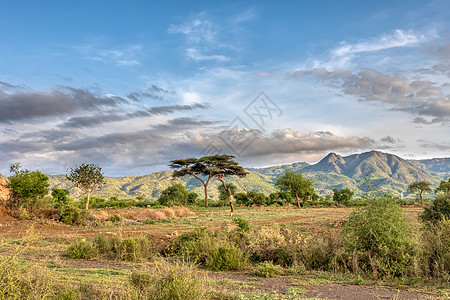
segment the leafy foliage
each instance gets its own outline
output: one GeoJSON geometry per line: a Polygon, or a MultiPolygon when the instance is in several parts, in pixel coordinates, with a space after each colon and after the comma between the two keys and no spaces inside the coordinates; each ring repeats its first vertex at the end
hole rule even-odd
{"type": "Polygon", "coordinates": [[[423,205],[423,198],[422,194],[425,192],[430,192],[432,191],[430,185],[430,183],[426,181],[416,181],[409,184],[408,189],[413,193],[417,192],[419,196],[421,204],[423,205]]]}
{"type": "Polygon", "coordinates": [[[442,192],[450,193],[450,179],[449,177],[448,181],[441,181],[439,187],[438,186],[435,190],[435,193],[442,192]]]}
{"type": "Polygon", "coordinates": [[[67,196],[69,195],[69,191],[67,189],[63,189],[53,188],[52,190],[52,194],[51,194],[54,200],[56,200],[55,207],[60,208],[68,203],[69,200],[67,196]]]}
{"type": "Polygon", "coordinates": [[[341,204],[347,206],[348,204],[351,200],[354,193],[349,189],[347,188],[343,188],[345,189],[341,189],[340,191],[336,189],[333,190],[333,201],[334,201],[339,204],[341,204]]]}
{"type": "Polygon", "coordinates": [[[277,179],[276,185],[280,190],[285,191],[289,191],[297,200],[297,204],[299,208],[304,206],[307,197],[315,195],[314,187],[312,181],[303,177],[301,173],[295,173],[292,171],[286,171],[285,175],[277,179]],[[302,205],[300,205],[299,197],[302,199],[302,205]]]}
{"type": "Polygon", "coordinates": [[[430,205],[425,206],[423,213],[420,216],[422,220],[426,222],[430,222],[434,223],[444,219],[450,220],[450,193],[439,193],[430,205]]]}
{"type": "MultiPolygon", "coordinates": [[[[217,180],[221,181],[226,191],[227,188],[223,178],[229,176],[235,176],[244,177],[248,174],[238,163],[233,160],[235,156],[229,155],[214,155],[212,156],[206,156],[198,159],[196,158],[191,158],[176,160],[174,160],[169,164],[170,168],[174,169],[173,176],[175,179],[187,175],[191,175],[200,181],[204,187],[205,199],[205,207],[208,207],[208,197],[207,188],[209,183],[212,178],[216,178],[217,180]],[[202,175],[205,179],[201,179],[202,175]]],[[[233,209],[231,199],[231,193],[229,193],[230,203],[233,212],[233,209]]]]}
{"type": "Polygon", "coordinates": [[[26,169],[22,169],[19,163],[10,165],[10,171],[12,175],[8,177],[7,187],[10,191],[10,198],[7,203],[10,208],[15,211],[22,207],[26,208],[30,212],[34,212],[38,197],[41,198],[48,194],[48,177],[38,171],[30,171],[26,169]]]}
{"type": "Polygon", "coordinates": [[[86,210],[90,209],[89,208],[89,202],[90,196],[94,189],[101,185],[105,180],[100,167],[94,164],[81,164],[79,167],[69,168],[68,174],[66,175],[66,179],[70,181],[77,187],[81,189],[85,192],[87,197],[86,206],[86,210]]]}
{"type": "MultiPolygon", "coordinates": [[[[221,183],[217,187],[219,194],[219,201],[225,204],[225,203],[229,196],[228,197],[228,192],[221,183]]],[[[236,185],[232,183],[228,183],[227,185],[228,189],[230,189],[232,195],[234,195],[235,194],[237,189],[236,185]]]]}
{"type": "Polygon", "coordinates": [[[158,202],[162,205],[168,206],[170,205],[174,206],[175,205],[186,205],[188,201],[189,193],[189,192],[182,184],[178,183],[171,186],[164,190],[158,200],[158,202]]]}
{"type": "Polygon", "coordinates": [[[343,233],[347,250],[351,253],[355,253],[360,264],[360,268],[367,272],[372,272],[374,276],[378,276],[378,274],[392,276],[401,276],[407,274],[414,252],[414,246],[412,237],[412,231],[402,213],[400,206],[393,202],[383,198],[379,200],[372,200],[370,204],[351,213],[343,233]]]}

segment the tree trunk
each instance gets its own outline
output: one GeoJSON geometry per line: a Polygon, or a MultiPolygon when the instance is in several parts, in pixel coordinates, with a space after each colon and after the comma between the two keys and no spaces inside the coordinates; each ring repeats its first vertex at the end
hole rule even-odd
{"type": "Polygon", "coordinates": [[[296,195],[297,204],[298,208],[301,208],[300,201],[298,196],[296,192],[295,197],[296,195]]]}
{"type": "Polygon", "coordinates": [[[421,204],[421,206],[423,206],[423,202],[422,193],[423,192],[419,191],[419,196],[421,204]]]}
{"type": "Polygon", "coordinates": [[[305,208],[305,204],[306,200],[307,197],[304,197],[302,201],[302,208],[305,208]]]}
{"type": "Polygon", "coordinates": [[[205,201],[205,207],[208,208],[208,197],[207,190],[207,186],[205,183],[204,185],[205,201]]]}
{"type": "Polygon", "coordinates": [[[227,188],[229,199],[231,211],[230,214],[231,212],[231,216],[233,216],[234,210],[233,204],[232,201],[232,196],[231,189],[229,188],[227,188]]]}
{"type": "Polygon", "coordinates": [[[87,193],[86,202],[86,208],[85,208],[87,212],[89,208],[90,193],[87,193]]]}
{"type": "Polygon", "coordinates": [[[234,210],[232,199],[232,196],[231,189],[227,187],[225,181],[220,177],[215,177],[220,181],[221,181],[225,189],[228,193],[230,206],[231,211],[230,212],[231,216],[233,216],[234,210]]]}

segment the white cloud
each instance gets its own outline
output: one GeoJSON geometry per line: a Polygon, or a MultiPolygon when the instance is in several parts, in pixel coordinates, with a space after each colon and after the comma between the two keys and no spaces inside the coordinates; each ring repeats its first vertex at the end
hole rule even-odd
{"type": "Polygon", "coordinates": [[[205,55],[200,53],[197,49],[193,48],[188,48],[186,51],[186,53],[187,57],[193,60],[198,61],[214,60],[222,62],[227,61],[230,59],[230,58],[223,55],[205,55]]]}
{"type": "Polygon", "coordinates": [[[333,56],[344,56],[357,53],[379,51],[393,48],[398,47],[402,47],[415,46],[421,42],[427,41],[425,35],[417,33],[411,30],[407,31],[396,29],[393,33],[389,34],[383,34],[383,35],[367,41],[363,41],[359,43],[352,44],[348,44],[344,42],[337,48],[332,50],[331,52],[333,56]]]}

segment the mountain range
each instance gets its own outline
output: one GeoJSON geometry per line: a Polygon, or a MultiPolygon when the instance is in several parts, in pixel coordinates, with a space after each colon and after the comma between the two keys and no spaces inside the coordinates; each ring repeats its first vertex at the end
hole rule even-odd
{"type": "MultiPolygon", "coordinates": [[[[366,188],[365,184],[366,180],[381,190],[397,195],[408,194],[408,184],[414,181],[423,180],[430,182],[433,186],[437,186],[440,180],[450,178],[450,158],[441,158],[422,160],[406,160],[392,154],[375,151],[345,156],[341,156],[335,153],[331,153],[315,164],[310,164],[303,162],[263,168],[248,168],[249,174],[244,178],[228,178],[227,182],[235,183],[238,192],[253,191],[262,192],[268,195],[276,190],[274,184],[279,176],[283,175],[288,170],[303,173],[305,177],[312,179],[317,192],[322,195],[331,194],[333,189],[351,188],[357,194],[363,194],[366,188]]],[[[203,188],[199,181],[189,175],[178,179],[172,179],[172,171],[162,171],[142,176],[112,177],[106,178],[106,182],[100,190],[95,193],[96,196],[106,198],[113,196],[124,198],[143,196],[147,199],[157,199],[162,190],[175,183],[182,183],[191,191],[197,192],[202,198],[203,188]]],[[[49,175],[50,187],[65,188],[70,190],[72,197],[77,198],[83,195],[81,191],[72,187],[70,183],[64,180],[65,175],[49,175]]],[[[213,199],[218,196],[217,188],[218,182],[212,181],[209,186],[209,194],[213,199]]]]}
{"type": "MultiPolygon", "coordinates": [[[[244,178],[228,178],[227,181],[236,184],[238,192],[254,191],[261,192],[267,195],[276,190],[274,182],[288,170],[296,172],[302,172],[304,176],[313,180],[316,191],[322,195],[331,195],[333,189],[351,188],[358,195],[364,194],[367,187],[367,180],[373,185],[383,191],[398,195],[408,195],[408,184],[414,181],[424,180],[430,182],[432,186],[437,186],[440,180],[447,180],[450,176],[450,158],[440,158],[421,160],[407,160],[392,154],[375,151],[345,156],[341,156],[335,153],[331,153],[315,164],[310,164],[303,162],[263,168],[248,168],[249,174],[244,178]]],[[[116,196],[120,198],[133,198],[137,196],[142,196],[147,199],[157,199],[162,190],[175,183],[182,183],[191,191],[198,193],[203,198],[203,188],[198,180],[190,176],[186,176],[176,179],[172,179],[172,171],[162,171],[143,176],[107,177],[105,183],[100,190],[95,192],[94,196],[105,198],[116,196]]],[[[71,192],[71,197],[76,198],[83,196],[82,192],[65,180],[65,175],[48,175],[51,188],[66,188],[71,192]]],[[[211,198],[218,198],[217,181],[211,181],[208,192],[211,198]]]]}

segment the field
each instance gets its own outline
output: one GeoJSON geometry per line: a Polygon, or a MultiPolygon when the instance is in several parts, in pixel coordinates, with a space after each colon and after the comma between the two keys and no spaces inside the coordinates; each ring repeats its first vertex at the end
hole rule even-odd
{"type": "MultiPolygon", "coordinates": [[[[179,262],[200,279],[206,294],[202,296],[211,299],[428,299],[448,299],[450,292],[448,282],[427,280],[405,281],[400,278],[384,279],[375,279],[369,276],[357,276],[351,272],[340,272],[313,270],[305,268],[297,272],[293,267],[277,267],[275,272],[269,276],[257,275],[257,264],[248,264],[236,271],[215,271],[200,264],[191,265],[177,255],[160,255],[170,253],[171,242],[182,235],[203,228],[216,232],[233,233],[239,229],[237,220],[245,220],[251,229],[270,228],[297,232],[306,236],[324,233],[339,233],[352,208],[309,208],[305,209],[285,208],[238,208],[233,219],[229,214],[228,208],[212,208],[208,209],[175,207],[162,209],[138,208],[93,210],[90,214],[92,223],[88,226],[78,225],[69,225],[47,219],[21,221],[10,218],[0,219],[0,266],[11,260],[25,275],[27,269],[48,279],[52,286],[68,291],[59,295],[60,299],[100,298],[105,299],[128,299],[132,293],[128,292],[130,279],[144,271],[151,273],[161,265],[179,262]],[[127,251],[122,257],[110,257],[103,255],[92,255],[82,259],[69,258],[68,249],[74,245],[87,245],[100,236],[124,240],[143,239],[149,244],[150,251],[146,256],[130,258],[127,251]]],[[[411,226],[419,230],[418,214],[422,211],[422,207],[403,207],[403,212],[411,226]]],[[[138,295],[134,298],[146,298],[138,295]]]]}

